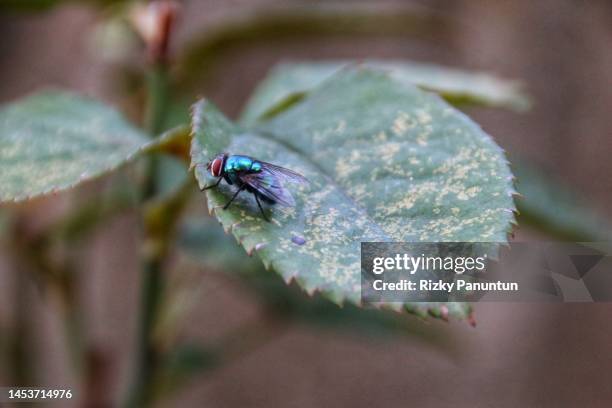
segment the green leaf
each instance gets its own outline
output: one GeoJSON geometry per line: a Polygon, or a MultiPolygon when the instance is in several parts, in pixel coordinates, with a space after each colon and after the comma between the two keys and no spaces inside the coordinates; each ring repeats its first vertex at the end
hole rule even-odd
{"type": "MultiPolygon", "coordinates": [[[[231,123],[210,104],[203,101],[194,106],[193,119],[192,164],[201,187],[212,182],[203,164],[214,155],[224,151],[249,155],[298,171],[311,181],[308,187],[290,188],[296,199],[296,208],[270,210],[272,222],[266,223],[259,214],[253,198],[246,193],[227,211],[219,208],[229,200],[228,187],[207,190],[208,207],[228,231],[236,237],[249,253],[256,252],[267,268],[277,271],[288,281],[294,279],[309,292],[320,291],[334,301],[360,303],[360,241],[480,241],[505,242],[513,216],[511,174],[501,150],[475,123],[433,94],[399,83],[384,73],[362,68],[352,68],[340,72],[308,94],[302,102],[281,113],[255,130],[245,130],[231,123]]],[[[467,304],[419,304],[406,305],[408,310],[420,314],[467,316],[470,310],[467,304]]]]}
{"type": "Polygon", "coordinates": [[[48,91],[31,96],[4,107],[0,112],[0,201],[18,201],[66,189],[110,171],[129,160],[147,144],[148,139],[142,132],[130,124],[114,110],[96,101],[69,93],[57,91],[48,91]]]}
{"type": "Polygon", "coordinates": [[[218,228],[213,217],[188,217],[179,228],[177,248],[191,260],[206,268],[226,273],[231,277],[239,276],[244,284],[258,296],[260,301],[272,312],[295,321],[307,324],[319,329],[328,329],[363,335],[382,336],[395,336],[421,340],[426,344],[433,346],[451,356],[456,356],[459,351],[456,336],[452,341],[443,327],[421,324],[405,315],[386,310],[365,310],[347,304],[341,307],[320,296],[310,297],[294,285],[287,285],[277,274],[265,270],[258,260],[247,256],[231,237],[218,228]]]}
{"type": "MultiPolygon", "coordinates": [[[[387,71],[395,79],[402,83],[412,84],[437,93],[453,104],[474,104],[523,110],[529,107],[530,102],[521,90],[521,85],[518,81],[505,80],[484,72],[470,72],[457,69],[407,61],[372,61],[365,62],[359,65],[387,71]]],[[[357,65],[353,61],[328,61],[315,63],[287,63],[278,65],[259,86],[245,108],[242,118],[244,123],[251,123],[263,116],[264,118],[287,105],[299,100],[305,93],[318,85],[346,66],[357,65]]]]}

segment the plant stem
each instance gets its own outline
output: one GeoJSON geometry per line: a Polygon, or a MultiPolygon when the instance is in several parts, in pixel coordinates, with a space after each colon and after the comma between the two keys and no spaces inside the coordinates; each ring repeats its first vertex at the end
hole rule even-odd
{"type": "MultiPolygon", "coordinates": [[[[125,407],[144,407],[150,405],[151,386],[155,376],[158,364],[158,352],[153,339],[153,333],[159,310],[164,288],[163,264],[166,256],[164,237],[154,233],[154,228],[147,224],[151,222],[146,215],[146,204],[154,198],[157,192],[156,177],[158,169],[158,157],[153,153],[148,159],[141,201],[145,232],[142,265],[142,287],[140,316],[133,381],[125,407]]],[[[152,138],[161,132],[165,117],[168,88],[167,67],[162,62],[152,66],[147,78],[148,96],[148,102],[145,120],[145,126],[152,138]]]]}

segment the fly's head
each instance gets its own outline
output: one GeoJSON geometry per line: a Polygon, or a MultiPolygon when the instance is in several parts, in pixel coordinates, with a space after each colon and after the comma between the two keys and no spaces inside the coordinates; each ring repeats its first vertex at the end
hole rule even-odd
{"type": "Polygon", "coordinates": [[[223,169],[225,161],[228,156],[228,153],[222,153],[215,156],[212,160],[207,163],[207,169],[213,177],[223,177],[223,169]]]}

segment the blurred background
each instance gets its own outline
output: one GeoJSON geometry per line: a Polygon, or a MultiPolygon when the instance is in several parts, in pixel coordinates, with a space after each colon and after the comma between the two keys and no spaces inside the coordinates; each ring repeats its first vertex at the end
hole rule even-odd
{"type": "MultiPolygon", "coordinates": [[[[160,381],[158,406],[266,407],[355,406],[473,407],[478,406],[608,407],[612,400],[612,388],[605,373],[612,370],[611,304],[475,304],[476,329],[463,322],[422,321],[410,316],[384,330],[335,322],[327,304],[303,318],[281,323],[267,319],[268,307],[250,285],[220,269],[243,267],[221,263],[200,267],[178,252],[172,258],[170,293],[158,341],[177,354],[177,374],[160,381]],[[200,345],[246,343],[219,365],[200,345]]],[[[256,85],[278,61],[295,60],[387,58],[404,59],[488,72],[523,81],[534,106],[525,114],[503,109],[469,108],[465,109],[509,154],[511,162],[527,163],[571,191],[581,207],[575,211],[554,199],[541,201],[551,218],[583,215],[593,224],[603,224],[612,217],[612,48],[612,2],[601,0],[484,1],[324,2],[253,0],[249,1],[184,1],[171,51],[178,67],[172,72],[178,87],[176,123],[187,121],[186,108],[199,95],[207,96],[234,118],[256,85]]],[[[129,382],[137,328],[139,291],[139,221],[129,209],[63,251],[75,254],[78,276],[69,302],[46,288],[25,263],[16,261],[10,241],[0,251],[0,385],[31,384],[74,388],[80,398],[68,406],[118,406],[129,382]],[[77,310],[80,329],[77,343],[66,342],[66,310],[77,310]],[[70,364],[75,344],[83,346],[91,369],[85,375],[70,364]]],[[[23,1],[16,12],[0,1],[0,102],[5,103],[46,86],[74,89],[116,105],[136,122],[141,117],[143,56],[136,38],[120,24],[120,6],[88,2],[31,2],[23,1]]],[[[92,196],[114,182],[106,178],[61,195],[39,200],[18,209],[22,236],[31,235],[64,214],[83,197],[92,196]]],[[[591,237],[587,232],[551,235],[549,229],[533,228],[519,219],[515,240],[591,237]]],[[[221,257],[226,245],[237,246],[220,232],[209,237],[211,250],[221,257]]],[[[189,214],[207,215],[203,199],[195,198],[189,214]]],[[[550,183],[549,187],[555,194],[562,188],[550,183]]],[[[518,191],[525,182],[518,172],[518,191]]],[[[222,229],[213,221],[210,228],[222,229]]]]}

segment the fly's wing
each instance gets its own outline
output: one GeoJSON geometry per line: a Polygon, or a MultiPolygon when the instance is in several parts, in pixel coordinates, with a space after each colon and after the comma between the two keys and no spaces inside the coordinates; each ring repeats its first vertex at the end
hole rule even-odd
{"type": "Polygon", "coordinates": [[[281,205],[290,207],[295,205],[295,201],[289,191],[284,188],[282,182],[277,175],[263,167],[262,172],[240,174],[239,176],[240,180],[251,187],[265,197],[281,205]]]}
{"type": "Polygon", "coordinates": [[[300,184],[307,184],[310,182],[305,177],[296,172],[292,170],[269,163],[265,162],[260,162],[264,171],[267,171],[277,177],[281,182],[285,180],[288,181],[300,184]]]}

